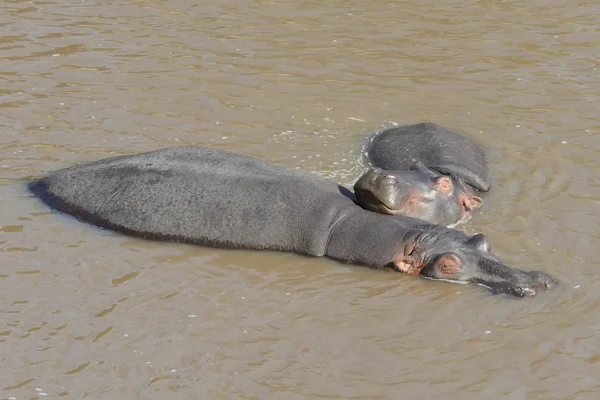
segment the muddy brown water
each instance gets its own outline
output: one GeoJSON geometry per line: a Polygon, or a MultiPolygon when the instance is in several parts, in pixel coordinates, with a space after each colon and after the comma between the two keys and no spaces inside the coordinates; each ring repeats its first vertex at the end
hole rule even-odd
{"type": "Polygon", "coordinates": [[[598,231],[600,196],[600,98],[598,2],[589,0],[489,1],[246,1],[218,0],[201,4],[189,0],[169,1],[4,1],[0,6],[0,187],[0,399],[501,399],[600,399],[600,243],[598,231]],[[510,265],[547,271],[560,279],[560,287],[523,301],[490,294],[483,288],[434,282],[286,254],[232,251],[138,240],[97,229],[51,212],[23,190],[23,180],[60,168],[105,157],[185,144],[209,145],[308,169],[348,185],[362,173],[361,144],[368,133],[384,127],[430,120],[467,135],[486,149],[495,186],[485,197],[485,209],[461,229],[488,234],[494,250],[510,265]]]}

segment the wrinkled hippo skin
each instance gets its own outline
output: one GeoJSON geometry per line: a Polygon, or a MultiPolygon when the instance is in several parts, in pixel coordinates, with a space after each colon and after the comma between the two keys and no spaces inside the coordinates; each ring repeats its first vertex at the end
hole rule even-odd
{"type": "Polygon", "coordinates": [[[129,235],[150,239],[182,242],[221,248],[284,251],[310,256],[325,256],[339,261],[378,268],[385,268],[433,279],[475,283],[489,287],[494,291],[518,296],[535,295],[538,288],[552,288],[557,282],[544,272],[527,272],[506,266],[491,252],[486,238],[482,235],[468,236],[459,231],[408,217],[383,215],[362,209],[353,202],[351,192],[332,181],[318,177],[308,172],[269,163],[262,160],[233,153],[204,147],[176,147],[141,154],[109,158],[85,165],[58,171],[29,183],[29,190],[54,209],[74,216],[83,221],[129,235]]]}
{"type": "Polygon", "coordinates": [[[420,161],[416,161],[409,171],[388,171],[377,168],[370,169],[358,179],[354,186],[357,204],[366,209],[384,214],[408,216],[451,227],[468,220],[474,211],[480,207],[482,202],[480,197],[467,192],[450,177],[439,173],[428,168],[420,161]]]}

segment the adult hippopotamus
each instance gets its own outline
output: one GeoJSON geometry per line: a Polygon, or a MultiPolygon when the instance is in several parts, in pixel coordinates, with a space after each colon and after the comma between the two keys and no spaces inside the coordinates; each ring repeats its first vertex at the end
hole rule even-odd
{"type": "Polygon", "coordinates": [[[464,136],[447,130],[433,123],[422,123],[384,130],[375,135],[367,148],[367,157],[374,168],[368,171],[356,183],[354,187],[359,204],[365,208],[379,212],[396,215],[410,215],[431,222],[451,226],[469,219],[474,211],[481,207],[482,200],[475,192],[489,190],[488,172],[483,151],[464,136]]]}
{"type": "Polygon", "coordinates": [[[494,290],[519,296],[534,295],[539,288],[552,288],[557,281],[543,272],[528,272],[506,266],[491,252],[486,237],[480,234],[469,237],[462,232],[409,217],[394,217],[365,210],[355,204],[349,191],[336,183],[307,172],[274,164],[255,158],[205,147],[174,147],[141,154],[113,157],[85,165],[57,171],[27,184],[30,191],[54,209],[72,215],[85,222],[126,234],[149,239],[183,242],[222,248],[285,251],[310,256],[325,256],[339,261],[378,268],[385,268],[433,279],[481,284],[494,290]]]}

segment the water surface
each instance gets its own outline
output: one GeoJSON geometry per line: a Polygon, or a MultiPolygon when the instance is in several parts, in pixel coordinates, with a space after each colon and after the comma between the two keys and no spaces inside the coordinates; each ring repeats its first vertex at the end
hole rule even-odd
{"type": "Polygon", "coordinates": [[[598,2],[581,0],[499,1],[246,1],[218,0],[203,4],[191,1],[7,1],[3,2],[0,18],[0,140],[0,399],[165,399],[596,399],[600,394],[600,263],[597,258],[600,187],[598,2]],[[523,300],[491,295],[484,288],[440,283],[293,255],[221,250],[137,240],[94,228],[51,212],[22,189],[24,180],[57,169],[106,157],[180,145],[208,145],[310,170],[349,185],[362,173],[361,145],[369,133],[386,126],[431,121],[467,135],[486,149],[494,182],[481,213],[461,229],[487,234],[494,250],[511,266],[548,271],[562,281],[556,290],[523,300]]]}

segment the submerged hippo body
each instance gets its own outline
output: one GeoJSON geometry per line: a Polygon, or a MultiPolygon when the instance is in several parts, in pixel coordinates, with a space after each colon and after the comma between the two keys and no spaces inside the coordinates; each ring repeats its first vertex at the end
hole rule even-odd
{"type": "Polygon", "coordinates": [[[413,200],[412,210],[418,210],[416,217],[435,223],[451,226],[469,219],[473,212],[481,207],[482,201],[476,192],[489,190],[488,172],[483,151],[466,138],[432,123],[422,123],[388,129],[377,134],[373,137],[367,149],[367,157],[374,168],[365,174],[372,176],[368,181],[364,175],[354,188],[367,193],[367,198],[359,197],[359,203],[368,209],[380,208],[379,212],[408,215],[397,209],[388,207],[394,203],[393,199],[402,199],[404,208],[409,198],[413,200]],[[412,195],[407,194],[407,182],[411,183],[412,195]]]}
{"type": "Polygon", "coordinates": [[[326,256],[340,261],[379,268],[388,268],[428,278],[477,283],[499,291],[521,296],[535,294],[537,288],[553,286],[555,281],[545,273],[521,271],[502,264],[490,251],[484,235],[468,236],[461,232],[408,217],[392,217],[365,210],[355,204],[348,190],[333,182],[306,172],[273,164],[254,158],[204,147],[176,147],[135,155],[114,157],[78,167],[58,171],[28,184],[30,191],[56,210],[70,214],[86,222],[122,233],[149,239],[176,241],[223,248],[286,251],[309,256],[326,256]]]}

